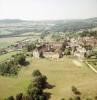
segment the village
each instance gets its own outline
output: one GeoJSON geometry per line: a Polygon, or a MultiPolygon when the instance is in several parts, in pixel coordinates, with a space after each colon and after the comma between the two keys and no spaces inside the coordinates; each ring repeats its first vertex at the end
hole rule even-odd
{"type": "Polygon", "coordinates": [[[37,41],[32,41],[32,39],[30,38],[28,38],[24,40],[16,42],[14,45],[11,45],[6,48],[1,49],[0,51],[0,55],[6,54],[7,53],[15,51],[21,51],[27,49],[27,46],[33,46],[32,44],[34,44],[34,47],[31,47],[33,48],[29,51],[33,53],[32,54],[34,58],[51,58],[56,59],[61,58],[65,55],[71,55],[80,59],[84,59],[83,60],[88,57],[93,56],[93,52],[94,54],[93,50],[97,45],[97,40],[96,38],[92,36],[93,37],[83,37],[73,38],[65,37],[63,40],[59,41],[49,41],[51,42],[40,40],[42,41],[36,40],[37,41]]]}

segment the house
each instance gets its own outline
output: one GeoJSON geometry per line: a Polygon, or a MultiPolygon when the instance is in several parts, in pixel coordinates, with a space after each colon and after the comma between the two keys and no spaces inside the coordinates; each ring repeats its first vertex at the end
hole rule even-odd
{"type": "Polygon", "coordinates": [[[36,58],[40,58],[40,53],[38,49],[36,48],[37,49],[33,50],[33,56],[36,58]]]}
{"type": "Polygon", "coordinates": [[[43,53],[44,49],[43,50],[44,46],[39,46],[41,47],[36,47],[33,51],[33,57],[38,58],[43,57],[43,53]]]}
{"type": "Polygon", "coordinates": [[[44,57],[47,58],[61,58],[62,57],[62,53],[61,48],[62,44],[58,43],[48,43],[44,44],[38,47],[33,50],[33,56],[36,58],[44,57]]]}
{"type": "Polygon", "coordinates": [[[84,59],[85,58],[86,50],[86,49],[80,46],[78,48],[77,46],[75,53],[74,51],[74,56],[79,57],[77,58],[84,59]]]}
{"type": "Polygon", "coordinates": [[[54,52],[44,52],[43,54],[45,58],[53,58],[54,59],[59,58],[59,54],[54,52]]]}

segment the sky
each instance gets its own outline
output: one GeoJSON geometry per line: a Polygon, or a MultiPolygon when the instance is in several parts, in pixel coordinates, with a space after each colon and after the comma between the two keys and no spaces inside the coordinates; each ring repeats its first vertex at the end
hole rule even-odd
{"type": "Polygon", "coordinates": [[[84,19],[88,18],[97,17],[97,0],[0,0],[0,19],[14,19],[31,20],[49,20],[66,19],[84,19]]]}

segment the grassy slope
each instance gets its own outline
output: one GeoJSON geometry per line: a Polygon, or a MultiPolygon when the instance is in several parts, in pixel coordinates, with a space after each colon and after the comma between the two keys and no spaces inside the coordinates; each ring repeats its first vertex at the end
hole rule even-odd
{"type": "Polygon", "coordinates": [[[67,98],[71,95],[71,88],[69,88],[73,85],[77,86],[85,95],[82,96],[88,95],[92,95],[92,96],[96,94],[97,92],[97,88],[96,90],[97,84],[97,78],[96,74],[92,72],[89,68],[84,65],[80,66],[75,65],[72,61],[72,60],[68,58],[64,58],[57,61],[57,60],[40,59],[38,60],[33,58],[28,60],[32,61],[31,62],[31,63],[28,67],[22,68],[22,69],[17,77],[0,77],[0,100],[5,97],[11,95],[15,95],[16,93],[23,92],[27,89],[28,85],[30,82],[32,78],[31,78],[32,76],[31,75],[34,69],[40,69],[40,70],[43,74],[47,75],[49,83],[56,86],[52,89],[46,90],[51,93],[52,93],[51,98],[51,100],[59,100],[64,97],[68,97],[67,98]]]}

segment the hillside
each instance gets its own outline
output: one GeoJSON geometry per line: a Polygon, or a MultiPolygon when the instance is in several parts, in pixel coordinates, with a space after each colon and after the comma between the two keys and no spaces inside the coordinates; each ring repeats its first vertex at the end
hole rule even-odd
{"type": "Polygon", "coordinates": [[[82,30],[91,29],[97,27],[97,18],[89,18],[91,19],[71,20],[56,20],[40,21],[31,21],[21,20],[15,19],[11,20],[11,19],[0,20],[0,37],[5,37],[6,35],[6,37],[10,36],[8,37],[13,36],[18,36],[27,32],[37,32],[46,33],[46,31],[53,32],[74,32],[82,30]]]}

